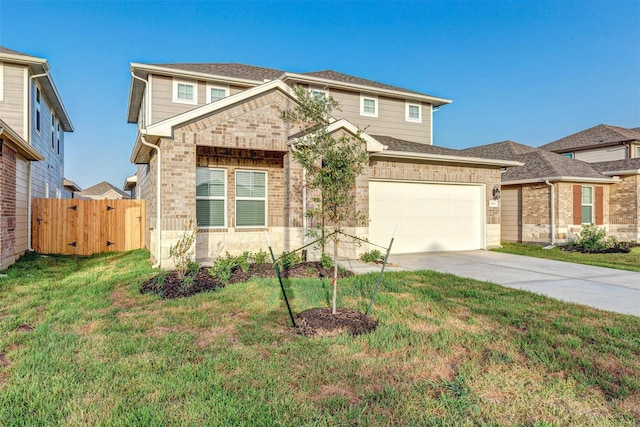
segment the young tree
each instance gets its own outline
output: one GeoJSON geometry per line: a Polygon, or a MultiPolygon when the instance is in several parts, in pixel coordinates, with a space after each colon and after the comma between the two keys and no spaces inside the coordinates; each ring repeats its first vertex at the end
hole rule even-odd
{"type": "Polygon", "coordinates": [[[293,88],[297,101],[296,107],[282,113],[284,120],[299,127],[302,132],[296,143],[292,147],[292,156],[306,171],[306,188],[312,191],[313,205],[307,211],[307,216],[312,220],[307,235],[319,240],[319,245],[323,256],[326,243],[333,243],[334,272],[333,283],[332,314],[336,314],[337,282],[338,269],[337,262],[338,243],[341,237],[346,237],[343,233],[344,228],[349,225],[355,226],[364,221],[364,217],[356,208],[356,178],[363,173],[368,163],[368,156],[365,142],[358,131],[354,137],[345,133],[340,136],[335,136],[327,131],[333,119],[331,115],[333,110],[339,110],[339,103],[330,96],[314,94],[300,85],[293,88]]]}

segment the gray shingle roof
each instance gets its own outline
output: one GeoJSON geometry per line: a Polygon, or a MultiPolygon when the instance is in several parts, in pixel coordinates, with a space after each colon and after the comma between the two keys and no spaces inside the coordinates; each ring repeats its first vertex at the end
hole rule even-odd
{"type": "Polygon", "coordinates": [[[153,64],[158,66],[188,71],[238,78],[243,79],[262,81],[266,79],[271,80],[276,79],[285,73],[283,71],[274,69],[236,63],[175,63],[171,64],[153,64]]]}
{"type": "Polygon", "coordinates": [[[334,81],[365,86],[374,88],[391,90],[424,95],[423,93],[410,90],[366,79],[361,78],[331,70],[323,70],[321,71],[298,73],[302,75],[326,79],[334,81]]]}
{"type": "Polygon", "coordinates": [[[546,150],[556,152],[565,152],[600,146],[615,145],[627,141],[640,140],[640,133],[639,128],[624,128],[603,124],[593,127],[579,132],[538,147],[546,150]]]}
{"type": "Polygon", "coordinates": [[[10,54],[27,56],[31,56],[24,53],[20,52],[0,46],[0,53],[10,54]]]}
{"type": "Polygon", "coordinates": [[[512,141],[508,140],[506,141],[460,150],[460,154],[485,158],[490,158],[506,160],[517,160],[516,157],[523,154],[538,150],[535,148],[512,141]]]}
{"type": "Polygon", "coordinates": [[[555,177],[606,178],[588,163],[573,159],[554,153],[525,145],[512,141],[505,141],[492,144],[460,150],[461,154],[479,157],[518,161],[525,164],[521,166],[509,168],[502,175],[502,182],[536,179],[555,177]]]}
{"type": "Polygon", "coordinates": [[[127,193],[105,181],[102,182],[87,188],[77,194],[84,196],[92,195],[93,196],[98,196],[107,193],[110,189],[116,192],[122,196],[127,198],[130,197],[127,193]]]}
{"type": "Polygon", "coordinates": [[[591,166],[596,170],[601,172],[612,171],[617,171],[640,170],[640,158],[633,158],[631,159],[625,159],[621,160],[591,163],[591,166]]]}
{"type": "Polygon", "coordinates": [[[422,153],[446,155],[460,155],[457,150],[425,144],[402,140],[388,136],[370,135],[375,139],[384,145],[388,146],[388,151],[397,151],[418,153],[422,153]]]}

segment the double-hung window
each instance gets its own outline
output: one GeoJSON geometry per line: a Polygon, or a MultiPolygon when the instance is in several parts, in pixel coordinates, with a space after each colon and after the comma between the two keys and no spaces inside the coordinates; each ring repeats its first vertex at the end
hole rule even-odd
{"type": "Polygon", "coordinates": [[[216,169],[201,167],[196,168],[196,218],[197,222],[200,227],[226,227],[226,170],[222,169],[216,169]]]}
{"type": "Polygon", "coordinates": [[[635,156],[636,158],[640,158],[640,145],[636,145],[638,146],[635,146],[635,156]]]}
{"type": "Polygon", "coordinates": [[[584,224],[594,224],[594,188],[591,186],[582,186],[582,191],[581,222],[584,224]]]}
{"type": "Polygon", "coordinates": [[[173,102],[178,103],[193,104],[197,104],[197,86],[195,82],[190,82],[174,80],[173,83],[173,102]]]}
{"type": "Polygon", "coordinates": [[[236,184],[235,188],[236,206],[235,210],[236,216],[236,227],[267,227],[267,173],[263,171],[252,171],[236,170],[236,184]]]}
{"type": "Polygon", "coordinates": [[[58,120],[56,124],[57,128],[57,133],[56,131],[57,137],[57,154],[60,155],[61,151],[61,133],[60,124],[58,120]]]}
{"type": "Polygon", "coordinates": [[[207,87],[206,102],[209,103],[217,101],[224,98],[228,96],[229,92],[229,88],[222,86],[216,86],[208,84],[207,87]]]}
{"type": "Polygon", "coordinates": [[[51,148],[55,150],[56,136],[56,121],[55,117],[52,112],[51,119],[51,148]]]}
{"type": "Polygon", "coordinates": [[[374,117],[378,117],[378,99],[376,96],[368,95],[361,95],[360,103],[361,109],[361,115],[366,116],[374,117]]]}
{"type": "Polygon", "coordinates": [[[422,108],[421,104],[417,103],[411,103],[407,102],[406,105],[406,118],[405,116],[406,121],[411,122],[422,123],[422,108]]]}

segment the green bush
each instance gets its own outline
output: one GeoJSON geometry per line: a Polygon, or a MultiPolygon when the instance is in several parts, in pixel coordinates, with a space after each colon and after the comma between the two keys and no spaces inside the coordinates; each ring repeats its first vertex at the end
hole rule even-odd
{"type": "Polygon", "coordinates": [[[361,260],[368,263],[382,261],[384,260],[382,253],[378,250],[375,250],[375,249],[370,251],[363,253],[360,257],[361,260]]]}
{"type": "Polygon", "coordinates": [[[260,251],[254,254],[253,255],[253,262],[257,264],[267,263],[268,261],[269,255],[266,251],[260,250],[260,251]]]}
{"type": "Polygon", "coordinates": [[[286,269],[298,263],[302,262],[302,259],[298,253],[294,251],[295,252],[283,252],[278,261],[282,269],[286,269]]]}
{"type": "Polygon", "coordinates": [[[333,259],[329,256],[323,253],[321,256],[321,258],[320,263],[323,268],[328,268],[326,269],[333,267],[333,259]]]}
{"type": "Polygon", "coordinates": [[[240,268],[245,272],[249,272],[251,265],[256,264],[266,263],[268,258],[267,252],[261,250],[255,254],[245,250],[241,255],[233,256],[227,251],[224,256],[217,259],[210,268],[210,272],[213,277],[217,278],[223,282],[227,283],[230,279],[233,272],[236,268],[240,268]]]}
{"type": "Polygon", "coordinates": [[[569,240],[568,247],[582,252],[589,253],[616,252],[629,252],[631,248],[631,242],[621,242],[614,236],[606,236],[606,230],[595,225],[590,224],[584,226],[581,232],[578,234],[577,239],[569,240]]]}

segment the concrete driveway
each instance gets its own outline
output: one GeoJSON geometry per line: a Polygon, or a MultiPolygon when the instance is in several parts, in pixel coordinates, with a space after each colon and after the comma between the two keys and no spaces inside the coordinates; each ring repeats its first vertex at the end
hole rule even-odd
{"type": "MultiPolygon", "coordinates": [[[[536,258],[488,251],[470,251],[468,252],[457,252],[390,255],[388,271],[433,270],[469,278],[496,283],[507,287],[525,290],[566,301],[615,312],[640,316],[640,273],[536,258]]],[[[356,272],[379,271],[380,267],[367,264],[357,261],[344,261],[344,266],[356,272]]]]}

